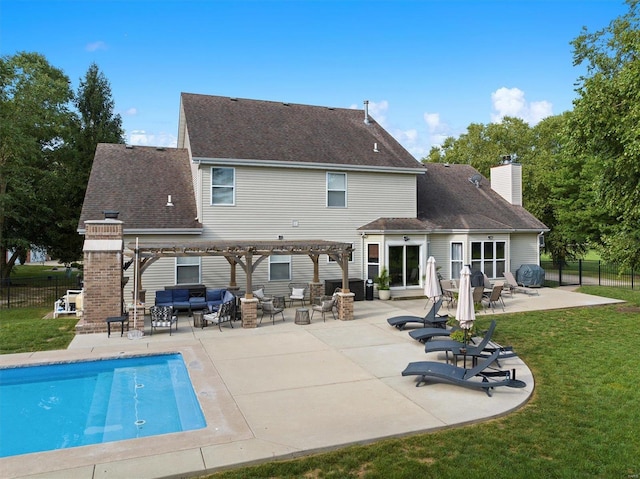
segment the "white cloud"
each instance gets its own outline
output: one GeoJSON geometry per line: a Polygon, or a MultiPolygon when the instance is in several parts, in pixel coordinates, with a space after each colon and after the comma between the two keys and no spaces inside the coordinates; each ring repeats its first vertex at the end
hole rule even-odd
{"type": "Polygon", "coordinates": [[[158,134],[149,133],[144,130],[133,130],[128,135],[128,143],[132,145],[145,146],[152,146],[173,147],[177,147],[177,138],[171,134],[162,132],[158,134]]]}
{"type": "Polygon", "coordinates": [[[107,44],[103,41],[98,41],[87,44],[85,47],[85,50],[91,52],[99,50],[107,50],[107,44]]]}
{"type": "Polygon", "coordinates": [[[552,115],[552,105],[549,101],[527,102],[524,92],[517,88],[510,88],[502,87],[491,94],[492,104],[494,112],[491,116],[493,122],[500,122],[504,116],[516,117],[520,118],[531,125],[535,125],[544,118],[552,115]]]}
{"type": "Polygon", "coordinates": [[[127,116],[133,116],[137,115],[137,110],[135,107],[131,107],[123,112],[124,115],[127,116]]]}

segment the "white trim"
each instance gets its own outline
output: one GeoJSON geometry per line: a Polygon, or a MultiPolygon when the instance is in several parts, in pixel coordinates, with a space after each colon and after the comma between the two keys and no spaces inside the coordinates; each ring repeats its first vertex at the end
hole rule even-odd
{"type": "Polygon", "coordinates": [[[95,239],[84,240],[83,252],[92,251],[123,251],[123,240],[117,240],[95,239]]]}

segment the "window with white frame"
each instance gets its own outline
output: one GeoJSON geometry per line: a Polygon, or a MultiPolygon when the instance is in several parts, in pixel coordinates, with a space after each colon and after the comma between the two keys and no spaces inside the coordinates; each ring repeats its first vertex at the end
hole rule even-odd
{"type": "Polygon", "coordinates": [[[460,273],[463,267],[463,244],[460,242],[452,242],[451,245],[451,279],[460,279],[460,273]]]}
{"type": "Polygon", "coordinates": [[[498,278],[502,277],[505,270],[506,260],[506,242],[502,241],[490,241],[471,242],[471,265],[473,271],[480,270],[490,278],[498,278]]]}
{"type": "Polygon", "coordinates": [[[196,284],[200,283],[201,257],[176,257],[176,284],[196,284]]]}
{"type": "Polygon", "coordinates": [[[347,175],[344,173],[327,173],[327,207],[344,208],[347,206],[347,175]]]}
{"type": "Polygon", "coordinates": [[[219,167],[211,167],[211,205],[235,205],[235,168],[219,167]]]}
{"type": "Polygon", "coordinates": [[[287,255],[273,255],[269,257],[269,281],[286,280],[291,280],[291,256],[287,255]]]}
{"type": "Polygon", "coordinates": [[[376,243],[367,244],[367,278],[372,280],[376,278],[379,274],[380,268],[380,244],[376,243]]]}

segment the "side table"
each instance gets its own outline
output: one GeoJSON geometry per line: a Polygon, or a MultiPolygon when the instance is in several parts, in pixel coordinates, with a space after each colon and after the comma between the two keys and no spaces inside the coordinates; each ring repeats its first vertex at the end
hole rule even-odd
{"type": "Polygon", "coordinates": [[[111,324],[119,322],[121,325],[121,338],[123,335],[124,331],[124,327],[125,321],[127,324],[127,330],[129,330],[129,326],[128,315],[122,315],[124,316],[120,316],[108,317],[106,320],[108,331],[108,337],[110,337],[110,332],[111,324]]]}
{"type": "Polygon", "coordinates": [[[295,317],[295,321],[294,319],[295,324],[303,325],[310,324],[311,320],[310,322],[309,309],[307,308],[298,308],[297,307],[295,317]]]}

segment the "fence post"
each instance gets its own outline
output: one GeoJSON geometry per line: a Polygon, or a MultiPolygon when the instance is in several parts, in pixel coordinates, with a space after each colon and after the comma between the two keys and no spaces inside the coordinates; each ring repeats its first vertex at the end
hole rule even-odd
{"type": "Polygon", "coordinates": [[[562,260],[561,260],[558,265],[558,286],[562,286],[562,260]]]}
{"type": "Polygon", "coordinates": [[[602,261],[598,260],[598,286],[601,286],[601,262],[602,261]]]}
{"type": "Polygon", "coordinates": [[[582,259],[579,259],[578,264],[579,282],[579,286],[582,286],[582,259]]]}

